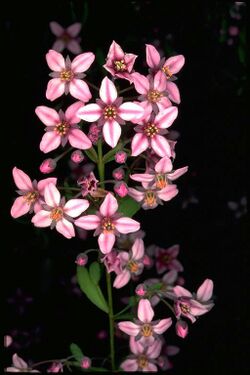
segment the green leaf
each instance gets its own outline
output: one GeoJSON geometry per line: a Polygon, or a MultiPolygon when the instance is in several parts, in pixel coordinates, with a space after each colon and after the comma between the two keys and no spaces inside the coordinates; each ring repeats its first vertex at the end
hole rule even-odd
{"type": "Polygon", "coordinates": [[[90,277],[89,273],[87,268],[85,267],[78,266],[77,269],[77,279],[81,289],[85,294],[90,301],[103,311],[107,313],[109,311],[107,303],[105,299],[99,286],[94,283],[90,277]]]}
{"type": "Polygon", "coordinates": [[[76,361],[80,362],[84,356],[84,355],[78,345],[74,343],[71,343],[70,346],[70,350],[76,361]]]}
{"type": "Polygon", "coordinates": [[[90,371],[97,372],[108,372],[108,370],[104,368],[98,367],[92,367],[88,370],[88,371],[92,372],[90,371]]]}
{"type": "Polygon", "coordinates": [[[130,313],[126,313],[122,314],[116,317],[115,320],[132,320],[134,316],[134,314],[130,313]]]}
{"type": "Polygon", "coordinates": [[[94,148],[93,147],[89,148],[91,149],[85,150],[84,151],[88,158],[94,162],[97,162],[98,158],[98,156],[94,148]]]}
{"type": "Polygon", "coordinates": [[[118,143],[116,147],[113,149],[112,149],[103,156],[103,162],[105,163],[112,162],[110,161],[114,160],[116,152],[117,152],[122,149],[123,146],[121,142],[119,143],[118,143]]]}
{"type": "Polygon", "coordinates": [[[101,268],[99,263],[95,261],[95,262],[92,263],[89,268],[89,274],[91,279],[94,284],[98,284],[100,280],[101,276],[101,268]]]}
{"type": "Polygon", "coordinates": [[[140,207],[139,203],[137,202],[132,198],[128,196],[125,197],[120,199],[119,200],[119,206],[118,210],[121,214],[122,212],[124,216],[128,217],[132,217],[135,213],[139,211],[140,207]]]}

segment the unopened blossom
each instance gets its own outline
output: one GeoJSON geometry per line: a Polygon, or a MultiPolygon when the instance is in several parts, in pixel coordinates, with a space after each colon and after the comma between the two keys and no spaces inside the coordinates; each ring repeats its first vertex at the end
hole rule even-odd
{"type": "Polygon", "coordinates": [[[135,294],[140,297],[142,297],[146,296],[147,292],[147,289],[145,285],[144,284],[141,284],[137,285],[137,286],[135,290],[135,294]]]}
{"type": "Polygon", "coordinates": [[[184,167],[173,171],[173,166],[171,160],[167,155],[158,161],[155,165],[154,169],[150,169],[146,170],[146,173],[140,174],[133,174],[129,176],[133,180],[141,182],[146,182],[150,184],[154,184],[158,189],[162,189],[166,187],[170,183],[178,178],[182,175],[188,171],[188,167],[184,167]]]}
{"type": "Polygon", "coordinates": [[[176,244],[166,249],[159,247],[155,247],[155,251],[154,252],[156,269],[158,274],[162,274],[164,272],[168,270],[174,270],[178,272],[182,272],[183,271],[183,267],[179,260],[177,259],[179,252],[180,248],[178,244],[176,244]]]}
{"type": "Polygon", "coordinates": [[[78,124],[80,121],[79,117],[76,115],[79,109],[83,104],[80,102],[76,102],[69,106],[65,112],[65,113],[61,110],[57,111],[51,108],[44,106],[38,106],[35,111],[35,112],[44,125],[46,125],[45,132],[41,141],[40,146],[40,150],[45,153],[47,153],[59,147],[60,145],[64,147],[68,141],[72,147],[83,150],[91,148],[92,144],[90,140],[80,128],[78,124]]]}
{"type": "Polygon", "coordinates": [[[148,115],[143,121],[139,121],[137,126],[134,129],[136,132],[132,140],[131,146],[132,150],[132,156],[137,156],[149,148],[151,148],[158,156],[163,157],[167,156],[171,158],[171,149],[170,145],[168,141],[164,136],[167,132],[167,128],[171,126],[178,114],[178,110],[176,106],[172,106],[161,111],[155,116],[148,115]]]}
{"type": "Polygon", "coordinates": [[[72,223],[75,217],[77,217],[89,207],[89,201],[82,199],[70,199],[65,204],[65,198],[61,199],[61,195],[56,186],[52,184],[47,184],[44,190],[44,197],[45,203],[42,209],[38,211],[32,219],[32,223],[37,227],[51,227],[51,229],[55,227],[57,231],[67,238],[69,239],[75,236],[75,232],[74,227],[72,223]]]}
{"type": "Polygon", "coordinates": [[[118,97],[117,90],[113,82],[106,77],[102,81],[99,92],[100,98],[96,103],[89,104],[81,108],[78,113],[79,117],[84,120],[90,122],[94,122],[98,120],[98,125],[102,126],[102,131],[104,139],[113,149],[116,146],[121,135],[121,125],[125,125],[125,121],[129,121],[132,119],[140,118],[143,113],[143,108],[137,104],[130,102],[126,102],[122,104],[122,98],[118,97]]]}
{"type": "Polygon", "coordinates": [[[95,144],[96,144],[99,138],[101,130],[101,127],[96,124],[97,123],[92,123],[89,128],[88,136],[92,143],[95,144]]]}
{"type": "Polygon", "coordinates": [[[173,288],[174,293],[176,297],[175,305],[175,309],[176,317],[179,318],[182,316],[186,317],[191,320],[192,324],[196,321],[196,317],[204,314],[211,310],[214,305],[212,300],[213,288],[213,281],[207,278],[198,289],[196,294],[193,294],[186,289],[178,285],[173,288]]]}
{"type": "Polygon", "coordinates": [[[51,158],[47,158],[49,159],[45,159],[41,164],[39,168],[40,172],[44,174],[49,174],[53,172],[56,168],[57,164],[56,160],[51,158]]]}
{"type": "Polygon", "coordinates": [[[180,103],[180,94],[177,85],[172,81],[177,79],[175,74],[179,72],[185,63],[185,59],[183,55],[179,55],[173,56],[167,59],[163,58],[162,60],[159,53],[153,45],[146,45],[146,60],[149,67],[150,67],[152,72],[157,74],[157,72],[162,71],[166,78],[166,90],[168,94],[169,99],[174,102],[178,104],[180,103]]]}
{"type": "Polygon", "coordinates": [[[60,362],[53,362],[51,366],[48,368],[47,372],[50,373],[54,373],[63,372],[63,364],[60,362]]]}
{"type": "Polygon", "coordinates": [[[78,254],[75,262],[78,266],[84,266],[86,265],[88,261],[88,257],[87,254],[83,253],[79,253],[81,254],[78,254]]]}
{"type": "Polygon", "coordinates": [[[5,368],[5,372],[34,372],[39,373],[39,371],[37,370],[33,370],[30,368],[29,367],[27,363],[15,353],[12,357],[12,366],[10,367],[5,368]]]}
{"type": "Polygon", "coordinates": [[[124,151],[118,151],[115,155],[115,159],[116,163],[120,164],[124,164],[126,162],[127,158],[127,153],[124,151]]]}
{"type": "Polygon", "coordinates": [[[133,188],[129,188],[129,195],[135,200],[141,204],[143,209],[147,210],[148,209],[152,209],[157,208],[158,204],[163,205],[162,201],[168,201],[175,197],[178,193],[178,189],[177,189],[176,185],[168,185],[163,189],[159,190],[155,188],[151,187],[146,183],[142,183],[143,187],[137,187],[137,189],[133,188]]]}
{"type": "Polygon", "coordinates": [[[128,195],[128,191],[129,192],[127,184],[123,181],[121,181],[117,182],[114,186],[114,190],[117,195],[122,198],[123,198],[128,195]]]}
{"type": "Polygon", "coordinates": [[[78,36],[80,32],[82,27],[81,23],[77,22],[71,25],[64,29],[61,25],[54,21],[52,21],[49,25],[52,33],[53,33],[57,38],[52,47],[52,49],[58,52],[62,52],[65,49],[67,49],[72,53],[76,55],[81,53],[82,49],[79,43],[80,39],[78,36]]]}
{"type": "Polygon", "coordinates": [[[45,186],[51,183],[55,185],[58,179],[54,178],[49,178],[41,180],[38,182],[35,180],[31,181],[30,177],[24,172],[18,168],[14,167],[12,171],[14,181],[19,190],[16,191],[21,197],[16,198],[11,208],[11,215],[13,218],[17,218],[29,212],[31,213],[34,211],[36,214],[41,208],[41,204],[43,200],[45,186]]]}
{"type": "Polygon", "coordinates": [[[125,173],[124,169],[120,167],[115,169],[114,169],[112,173],[112,175],[114,179],[119,181],[124,179],[125,173]]]}
{"type": "Polygon", "coordinates": [[[82,359],[80,364],[81,368],[85,369],[89,369],[91,366],[91,359],[88,357],[84,356],[82,359]]]}
{"type": "Polygon", "coordinates": [[[121,217],[121,213],[117,213],[118,207],[118,203],[115,197],[110,193],[108,193],[100,207],[99,211],[94,215],[86,215],[79,218],[75,221],[75,225],[87,230],[91,230],[95,229],[94,237],[98,235],[98,242],[101,252],[105,254],[109,253],[112,249],[114,245],[116,236],[120,233],[124,233],[124,234],[137,231],[140,227],[140,223],[128,217],[121,217]]]}
{"type": "Polygon", "coordinates": [[[81,150],[75,150],[71,155],[71,159],[74,163],[78,164],[82,162],[84,159],[85,158],[81,150]]]}
{"type": "Polygon", "coordinates": [[[93,195],[97,190],[98,185],[98,181],[95,176],[93,172],[91,172],[86,176],[84,176],[79,179],[78,179],[77,183],[81,188],[81,192],[83,197],[87,196],[88,194],[93,195]]]}
{"type": "Polygon", "coordinates": [[[119,78],[126,79],[131,83],[133,82],[131,75],[133,68],[134,63],[137,57],[138,56],[131,53],[124,53],[124,52],[120,46],[120,45],[113,41],[109,49],[108,56],[107,54],[106,62],[103,66],[106,70],[114,76],[119,78]]]}
{"type": "Polygon", "coordinates": [[[184,338],[187,336],[188,332],[188,325],[184,320],[178,319],[175,326],[176,333],[179,337],[184,338]]]}
{"type": "Polygon", "coordinates": [[[105,266],[108,273],[114,272],[117,274],[121,273],[122,271],[121,266],[121,262],[118,251],[113,249],[113,250],[104,256],[101,261],[103,262],[105,266]]]}
{"type": "Polygon", "coordinates": [[[120,288],[124,286],[128,283],[132,276],[136,276],[141,274],[143,270],[144,266],[143,262],[144,252],[144,244],[143,240],[139,238],[135,240],[130,252],[121,251],[119,254],[120,262],[122,270],[116,277],[113,284],[114,288],[120,288]]]}
{"type": "Polygon", "coordinates": [[[154,316],[154,312],[150,303],[149,299],[140,299],[138,306],[138,320],[134,323],[130,321],[126,321],[120,322],[118,324],[119,329],[129,335],[137,338],[135,339],[140,341],[139,342],[146,346],[152,345],[156,338],[163,333],[170,327],[172,323],[172,319],[168,318],[155,321],[152,320],[154,316]]]}
{"type": "Polygon", "coordinates": [[[159,356],[162,348],[162,342],[159,340],[155,340],[149,347],[145,347],[133,337],[130,337],[130,349],[132,354],[127,357],[127,359],[122,362],[120,366],[125,372],[158,372],[157,366],[157,362],[156,360],[159,356]]]}
{"type": "Polygon", "coordinates": [[[53,72],[49,74],[52,78],[48,83],[46,93],[46,98],[52,101],[64,94],[66,95],[70,92],[71,96],[85,103],[89,101],[92,96],[89,89],[88,84],[82,80],[85,76],[84,72],[89,68],[95,59],[95,55],[91,52],[83,53],[75,57],[72,62],[68,56],[66,59],[59,53],[53,50],[49,50],[49,51],[46,55],[46,59],[49,67],[53,72]]]}

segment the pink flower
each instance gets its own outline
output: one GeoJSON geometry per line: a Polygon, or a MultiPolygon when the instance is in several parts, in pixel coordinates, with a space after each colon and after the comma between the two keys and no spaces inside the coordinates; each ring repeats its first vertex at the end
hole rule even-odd
{"type": "Polygon", "coordinates": [[[177,79],[174,74],[178,73],[181,69],[185,63],[185,59],[183,55],[179,55],[173,56],[167,59],[161,59],[159,53],[153,45],[146,45],[146,60],[148,65],[154,73],[155,72],[162,71],[165,75],[167,80],[166,85],[166,90],[168,94],[169,99],[174,102],[178,104],[180,103],[180,95],[179,90],[176,84],[172,81],[177,79]]]}
{"type": "Polygon", "coordinates": [[[139,238],[135,240],[130,253],[123,251],[119,253],[119,257],[122,270],[116,277],[113,284],[114,288],[120,288],[126,285],[129,281],[133,275],[138,275],[142,273],[144,266],[143,262],[144,252],[144,244],[143,240],[139,238]]]}
{"type": "Polygon", "coordinates": [[[117,182],[114,186],[114,190],[115,192],[119,197],[123,198],[128,195],[128,190],[129,192],[127,184],[123,181],[119,181],[121,182],[117,182]]]}
{"type": "Polygon", "coordinates": [[[32,219],[32,223],[37,227],[51,227],[51,229],[55,227],[57,231],[67,238],[69,239],[75,236],[75,231],[72,223],[74,218],[78,216],[83,212],[89,207],[89,201],[82,199],[71,199],[65,203],[65,199],[61,197],[60,193],[55,185],[51,184],[46,185],[44,192],[44,196],[45,204],[41,210],[37,212],[35,216],[32,219]]]}
{"type": "Polygon", "coordinates": [[[155,250],[156,268],[158,274],[162,274],[164,272],[168,270],[174,270],[178,272],[182,272],[183,271],[183,267],[182,265],[177,258],[177,257],[179,253],[179,245],[174,245],[166,249],[158,247],[157,246],[155,250]]]}
{"type": "Polygon", "coordinates": [[[112,250],[112,251],[105,255],[102,259],[102,261],[104,264],[108,273],[114,272],[117,274],[121,273],[121,263],[119,255],[117,251],[116,250],[112,250]]]}
{"type": "Polygon", "coordinates": [[[140,174],[134,174],[129,176],[133,180],[141,182],[146,182],[150,184],[155,184],[155,185],[158,189],[162,189],[164,188],[170,183],[178,178],[182,175],[187,172],[188,168],[189,167],[186,167],[180,168],[174,171],[173,170],[173,166],[171,161],[169,157],[165,156],[156,163],[154,169],[150,169],[146,172],[148,173],[140,174]]]}
{"type": "Polygon", "coordinates": [[[192,324],[196,321],[196,317],[204,314],[211,310],[214,305],[212,301],[213,287],[213,281],[207,278],[203,283],[198,289],[196,294],[192,295],[188,290],[179,285],[175,286],[173,290],[175,295],[178,298],[175,302],[175,309],[176,317],[179,318],[182,316],[186,317],[191,320],[192,324]]]}
{"type": "Polygon", "coordinates": [[[46,132],[43,137],[40,144],[40,150],[47,153],[57,148],[62,144],[63,148],[68,141],[72,147],[85,150],[91,148],[92,144],[88,137],[80,129],[78,124],[80,120],[76,115],[77,112],[82,105],[82,102],[76,102],[67,108],[65,113],[61,110],[58,112],[51,108],[44,106],[38,106],[35,111],[40,120],[46,125],[46,132]]]}
{"type": "Polygon", "coordinates": [[[119,233],[128,233],[137,231],[140,227],[140,224],[136,221],[130,218],[126,217],[120,217],[121,215],[117,213],[118,208],[118,204],[116,198],[110,193],[108,193],[100,207],[99,212],[96,213],[96,215],[89,215],[83,216],[79,218],[75,221],[75,225],[87,230],[95,229],[94,237],[98,235],[98,242],[101,252],[105,254],[109,253],[112,249],[114,245],[115,241],[115,237],[119,235],[119,233]]]}
{"type": "Polygon", "coordinates": [[[129,321],[119,322],[118,325],[119,329],[129,335],[137,338],[135,339],[140,341],[139,342],[146,346],[150,346],[155,340],[157,336],[163,333],[170,327],[172,323],[172,319],[170,318],[154,321],[152,320],[154,316],[154,312],[152,308],[149,300],[145,299],[140,299],[138,307],[138,319],[137,324],[129,321]]]}
{"type": "Polygon", "coordinates": [[[48,83],[46,93],[46,98],[52,101],[56,99],[65,93],[66,95],[69,93],[75,98],[84,102],[88,102],[92,96],[89,89],[88,85],[81,79],[85,77],[84,72],[88,69],[93,62],[95,58],[94,54],[90,52],[84,53],[77,56],[73,59],[72,64],[68,56],[65,61],[63,56],[59,53],[51,49],[46,55],[46,59],[49,67],[53,72],[49,74],[52,78],[48,83]]]}
{"type": "Polygon", "coordinates": [[[80,185],[82,190],[81,191],[83,197],[87,196],[88,194],[92,195],[97,189],[98,185],[98,181],[95,176],[93,172],[90,172],[88,176],[85,176],[81,178],[77,181],[78,185],[80,185]]]}
{"type": "Polygon", "coordinates": [[[138,371],[147,372],[157,372],[158,370],[156,365],[156,361],[155,359],[159,357],[162,347],[162,342],[159,340],[155,340],[151,346],[145,347],[133,337],[130,337],[130,349],[133,354],[129,356],[126,360],[122,362],[120,366],[124,371],[129,372],[140,372],[138,371]]]}
{"type": "Polygon", "coordinates": [[[15,353],[12,357],[12,366],[5,369],[5,372],[34,372],[39,373],[39,371],[37,370],[32,370],[29,368],[27,363],[15,353]]]}
{"type": "Polygon", "coordinates": [[[41,164],[39,168],[40,172],[44,174],[49,174],[53,172],[56,168],[57,164],[56,160],[51,158],[47,158],[49,159],[45,159],[41,164]]]}
{"type": "Polygon", "coordinates": [[[54,178],[49,178],[41,180],[37,183],[36,179],[32,182],[29,176],[21,170],[15,167],[14,167],[12,172],[14,181],[19,190],[16,190],[20,196],[14,202],[11,209],[11,215],[13,218],[17,218],[29,212],[37,212],[41,209],[41,205],[43,201],[43,198],[45,186],[51,183],[55,185],[58,179],[54,178]]]}
{"type": "Polygon", "coordinates": [[[188,332],[188,324],[184,321],[180,319],[179,319],[176,324],[175,329],[176,329],[176,333],[179,337],[184,338],[187,336],[188,332]]]}
{"type": "Polygon", "coordinates": [[[98,125],[103,126],[102,133],[103,131],[103,136],[107,144],[108,144],[113,148],[116,146],[121,135],[121,129],[120,124],[125,124],[125,121],[130,121],[131,119],[135,119],[141,117],[143,113],[143,108],[136,104],[131,102],[127,102],[122,104],[122,98],[117,97],[117,91],[115,86],[113,82],[106,77],[102,81],[99,93],[101,99],[98,99],[96,105],[95,103],[89,104],[80,109],[78,113],[79,117],[88,122],[93,122],[98,120],[98,125]]]}
{"type": "Polygon", "coordinates": [[[167,139],[163,135],[167,133],[166,128],[170,127],[176,118],[178,114],[178,110],[176,106],[172,106],[168,108],[161,111],[154,117],[148,116],[133,129],[137,132],[134,136],[131,144],[132,152],[131,156],[136,156],[147,150],[148,148],[152,148],[155,153],[161,157],[171,156],[171,149],[167,139]]]}
{"type": "Polygon", "coordinates": [[[52,364],[47,371],[49,373],[54,373],[63,372],[63,364],[59,362],[53,362],[52,364]]]}
{"type": "Polygon", "coordinates": [[[78,35],[80,32],[82,27],[81,23],[75,23],[64,29],[61,25],[54,21],[52,21],[49,25],[52,33],[57,37],[57,38],[52,47],[52,49],[58,52],[62,52],[65,48],[69,50],[71,52],[76,55],[81,53],[81,47],[79,43],[80,39],[78,35]]]}
{"type": "Polygon", "coordinates": [[[130,83],[134,82],[133,81],[131,74],[135,60],[137,57],[136,55],[129,53],[124,53],[119,44],[118,44],[114,41],[113,41],[110,47],[107,57],[105,65],[103,65],[104,68],[114,76],[120,78],[129,80],[130,83]]]}
{"type": "Polygon", "coordinates": [[[133,188],[129,188],[129,195],[135,200],[141,204],[143,209],[147,210],[148,209],[152,209],[156,208],[159,204],[163,205],[162,201],[168,201],[170,200],[178,194],[178,190],[176,186],[177,185],[167,185],[164,189],[160,190],[150,187],[146,183],[142,183],[143,187],[137,187],[137,189],[133,188]]]}

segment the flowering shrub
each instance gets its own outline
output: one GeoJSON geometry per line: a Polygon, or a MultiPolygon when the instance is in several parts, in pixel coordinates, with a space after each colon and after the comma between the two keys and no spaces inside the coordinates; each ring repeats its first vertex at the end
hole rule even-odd
{"type": "Polygon", "coordinates": [[[173,165],[175,157],[175,143],[169,138],[169,130],[178,115],[177,105],[181,101],[176,75],[184,65],[184,56],[179,55],[163,59],[153,45],[146,45],[147,76],[137,72],[135,65],[137,56],[126,52],[113,40],[104,65],[108,75],[101,80],[99,88],[87,81],[88,71],[96,58],[92,52],[82,52],[75,38],[81,29],[78,23],[64,29],[53,21],[49,26],[57,38],[53,49],[46,54],[47,63],[51,71],[45,97],[52,102],[63,95],[70,95],[74,102],[67,108],[61,107],[62,101],[53,108],[41,105],[34,110],[45,129],[39,148],[45,155],[58,148],[63,149],[62,153],[55,158],[45,159],[39,168],[42,174],[55,173],[59,161],[71,153],[70,162],[76,164],[85,163],[84,173],[70,185],[66,175],[65,183],[55,176],[33,182],[28,175],[16,167],[12,168],[18,195],[11,209],[12,217],[17,218],[28,213],[32,215],[31,221],[34,227],[55,229],[67,239],[77,236],[78,230],[94,231],[93,236],[97,238],[95,249],[89,249],[79,254],[75,262],[77,266],[77,280],[82,291],[93,304],[109,316],[110,351],[105,368],[97,365],[89,352],[87,357],[75,343],[70,346],[72,356],[56,361],[44,361],[30,366],[17,355],[13,354],[13,363],[6,371],[37,372],[38,366],[51,362],[47,372],[62,372],[64,366],[99,371],[111,370],[138,371],[155,371],[170,369],[172,365],[168,357],[177,354],[178,348],[166,345],[165,336],[174,323],[176,334],[183,339],[187,336],[189,328],[188,321],[194,322],[213,307],[213,282],[207,278],[200,286],[195,294],[183,287],[184,280],[180,275],[184,268],[178,259],[179,245],[174,245],[166,249],[153,245],[146,248],[140,222],[132,218],[141,208],[146,210],[153,209],[174,198],[179,193],[175,181],[189,169],[185,166],[175,169],[173,165]],[[113,288],[116,294],[131,281],[137,283],[126,307],[120,311],[114,311],[112,300],[113,288]],[[118,359],[115,353],[115,327],[118,335],[128,335],[130,352],[127,358],[118,359]],[[160,303],[165,304],[164,316],[153,321],[155,314],[154,307],[160,303]],[[156,277],[142,281],[143,270],[154,266],[156,277]],[[100,282],[103,268],[106,272],[107,295],[102,291],[100,282]],[[65,48],[78,55],[72,60],[58,53],[65,48]],[[89,252],[96,253],[96,260],[89,265],[89,252]],[[130,98],[122,96],[133,89],[135,96],[130,98]],[[122,81],[129,86],[123,89],[119,88],[122,81]]]}

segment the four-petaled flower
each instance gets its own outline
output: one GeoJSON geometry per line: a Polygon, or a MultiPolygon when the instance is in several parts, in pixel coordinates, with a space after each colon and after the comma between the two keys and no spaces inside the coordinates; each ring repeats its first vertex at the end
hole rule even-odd
{"type": "Polygon", "coordinates": [[[56,230],[64,236],[69,239],[75,236],[75,232],[74,227],[72,223],[74,221],[73,218],[77,217],[89,207],[89,203],[88,200],[82,199],[71,199],[65,203],[65,198],[61,198],[60,192],[58,190],[53,184],[49,184],[45,187],[44,194],[44,199],[46,204],[43,205],[43,209],[37,212],[35,216],[32,219],[32,223],[37,227],[47,227],[56,228],[56,230]]]}
{"type": "Polygon", "coordinates": [[[120,232],[124,234],[137,231],[140,227],[140,223],[128,217],[121,217],[121,213],[117,213],[118,207],[118,203],[115,197],[110,193],[108,193],[100,207],[99,212],[96,213],[96,215],[89,215],[83,216],[79,218],[75,221],[75,225],[79,227],[87,230],[91,230],[95,229],[94,237],[98,235],[98,242],[101,252],[105,254],[109,253],[112,249],[114,245],[116,236],[118,236],[120,232]]]}
{"type": "Polygon", "coordinates": [[[71,25],[64,29],[61,25],[54,21],[52,21],[49,25],[52,33],[57,37],[57,38],[52,47],[52,49],[58,52],[62,52],[65,48],[67,49],[72,53],[76,55],[81,53],[81,47],[79,43],[80,39],[78,35],[80,32],[82,27],[81,23],[77,22],[71,25]]]}
{"type": "Polygon", "coordinates": [[[103,126],[102,130],[105,141],[113,148],[116,146],[121,134],[121,129],[120,124],[123,125],[127,121],[134,119],[141,118],[144,112],[143,108],[137,104],[130,102],[122,103],[123,98],[118,97],[117,90],[113,82],[106,77],[102,81],[99,93],[101,99],[98,99],[96,103],[89,104],[80,109],[78,113],[79,117],[84,120],[90,122],[94,122],[98,120],[98,125],[103,126]]]}
{"type": "Polygon", "coordinates": [[[35,111],[40,120],[46,125],[46,132],[43,137],[40,144],[40,150],[47,153],[57,148],[60,144],[64,147],[68,140],[70,144],[73,147],[84,150],[92,147],[92,143],[82,130],[80,130],[78,125],[77,125],[80,121],[79,117],[75,115],[79,109],[83,104],[79,101],[69,106],[65,112],[65,113],[61,110],[58,112],[55,110],[46,106],[38,106],[35,111]]]}
{"type": "Polygon", "coordinates": [[[75,57],[72,62],[68,56],[66,59],[59,53],[51,49],[46,55],[46,59],[49,67],[53,72],[49,74],[52,78],[48,83],[46,93],[46,98],[52,101],[56,99],[65,93],[66,95],[69,93],[75,98],[84,102],[88,102],[92,96],[89,89],[88,84],[81,79],[85,77],[84,72],[88,69],[95,59],[95,55],[91,52],[83,53],[75,57]]]}
{"type": "Polygon", "coordinates": [[[156,267],[157,273],[161,274],[166,271],[169,270],[174,270],[178,272],[182,272],[183,271],[183,267],[179,260],[177,258],[180,248],[178,244],[177,244],[165,249],[160,247],[156,247],[154,254],[156,261],[156,267]]]}

